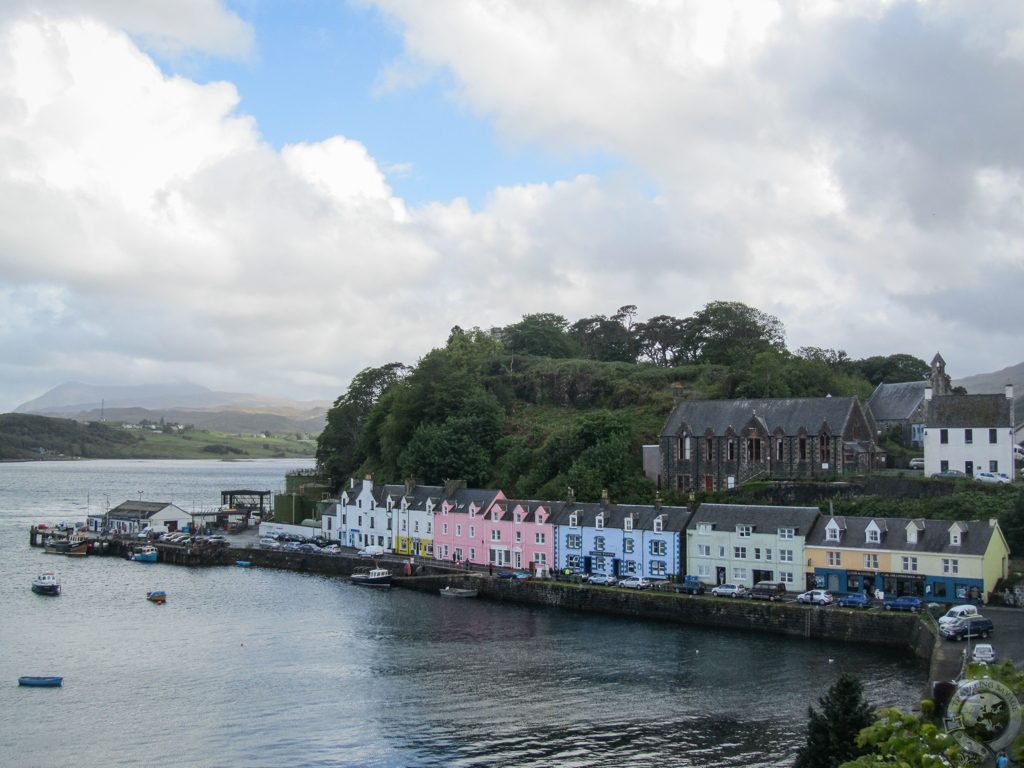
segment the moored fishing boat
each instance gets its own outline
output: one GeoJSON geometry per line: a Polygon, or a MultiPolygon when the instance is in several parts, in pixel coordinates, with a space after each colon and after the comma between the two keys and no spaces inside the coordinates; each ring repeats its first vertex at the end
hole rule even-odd
{"type": "Polygon", "coordinates": [[[59,595],[61,591],[61,587],[59,579],[56,573],[51,571],[41,572],[33,581],[30,589],[37,594],[54,596],[59,595]]]}
{"type": "Polygon", "coordinates": [[[148,601],[158,604],[164,604],[167,598],[166,591],[161,590],[147,592],[146,596],[148,601]]]}
{"type": "Polygon", "coordinates": [[[447,586],[439,590],[441,597],[463,598],[476,598],[479,590],[466,588],[455,588],[447,586]]]}
{"type": "Polygon", "coordinates": [[[18,678],[19,686],[34,687],[58,687],[62,686],[63,678],[59,676],[22,676],[18,678]]]}
{"type": "Polygon", "coordinates": [[[378,567],[371,569],[359,569],[352,573],[350,577],[351,582],[358,585],[389,588],[391,585],[392,573],[387,569],[378,567]]]}
{"type": "Polygon", "coordinates": [[[152,546],[145,546],[134,551],[131,559],[137,562],[156,563],[158,556],[158,550],[152,546]]]}

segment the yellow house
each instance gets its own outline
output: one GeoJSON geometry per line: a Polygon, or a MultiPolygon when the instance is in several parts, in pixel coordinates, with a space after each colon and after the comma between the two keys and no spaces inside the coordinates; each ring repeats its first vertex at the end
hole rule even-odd
{"type": "Polygon", "coordinates": [[[805,550],[809,582],[838,594],[881,590],[886,596],[911,595],[939,603],[956,603],[971,600],[987,601],[997,582],[1008,573],[1009,549],[996,519],[968,521],[822,516],[808,537],[805,550]]]}

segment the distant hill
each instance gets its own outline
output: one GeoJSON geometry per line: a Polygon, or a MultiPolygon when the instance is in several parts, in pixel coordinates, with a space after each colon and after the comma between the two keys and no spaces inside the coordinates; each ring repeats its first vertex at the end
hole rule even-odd
{"type": "Polygon", "coordinates": [[[69,382],[55,387],[39,397],[17,407],[14,413],[61,417],[85,422],[94,421],[137,423],[142,420],[174,422],[193,425],[201,429],[242,434],[269,431],[273,433],[296,432],[318,434],[323,428],[329,402],[291,400],[247,393],[218,392],[189,382],[155,385],[98,385],[69,382]]]}
{"type": "Polygon", "coordinates": [[[1007,383],[1013,383],[1015,396],[1024,395],[1024,362],[992,373],[978,374],[954,381],[954,385],[963,386],[970,394],[999,394],[1004,392],[1004,388],[1007,383]]]}

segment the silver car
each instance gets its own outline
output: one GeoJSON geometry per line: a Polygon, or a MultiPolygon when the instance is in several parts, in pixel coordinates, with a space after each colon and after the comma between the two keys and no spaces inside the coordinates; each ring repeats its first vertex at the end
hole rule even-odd
{"type": "Polygon", "coordinates": [[[747,590],[745,586],[731,583],[720,584],[712,588],[711,593],[714,596],[742,597],[747,595],[747,590]]]}

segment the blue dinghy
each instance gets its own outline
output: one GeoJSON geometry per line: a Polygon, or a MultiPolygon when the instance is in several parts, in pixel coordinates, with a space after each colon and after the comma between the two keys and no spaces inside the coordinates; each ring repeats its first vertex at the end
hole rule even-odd
{"type": "Polygon", "coordinates": [[[36,687],[58,687],[62,686],[63,677],[57,676],[23,676],[18,678],[19,686],[36,687]]]}

